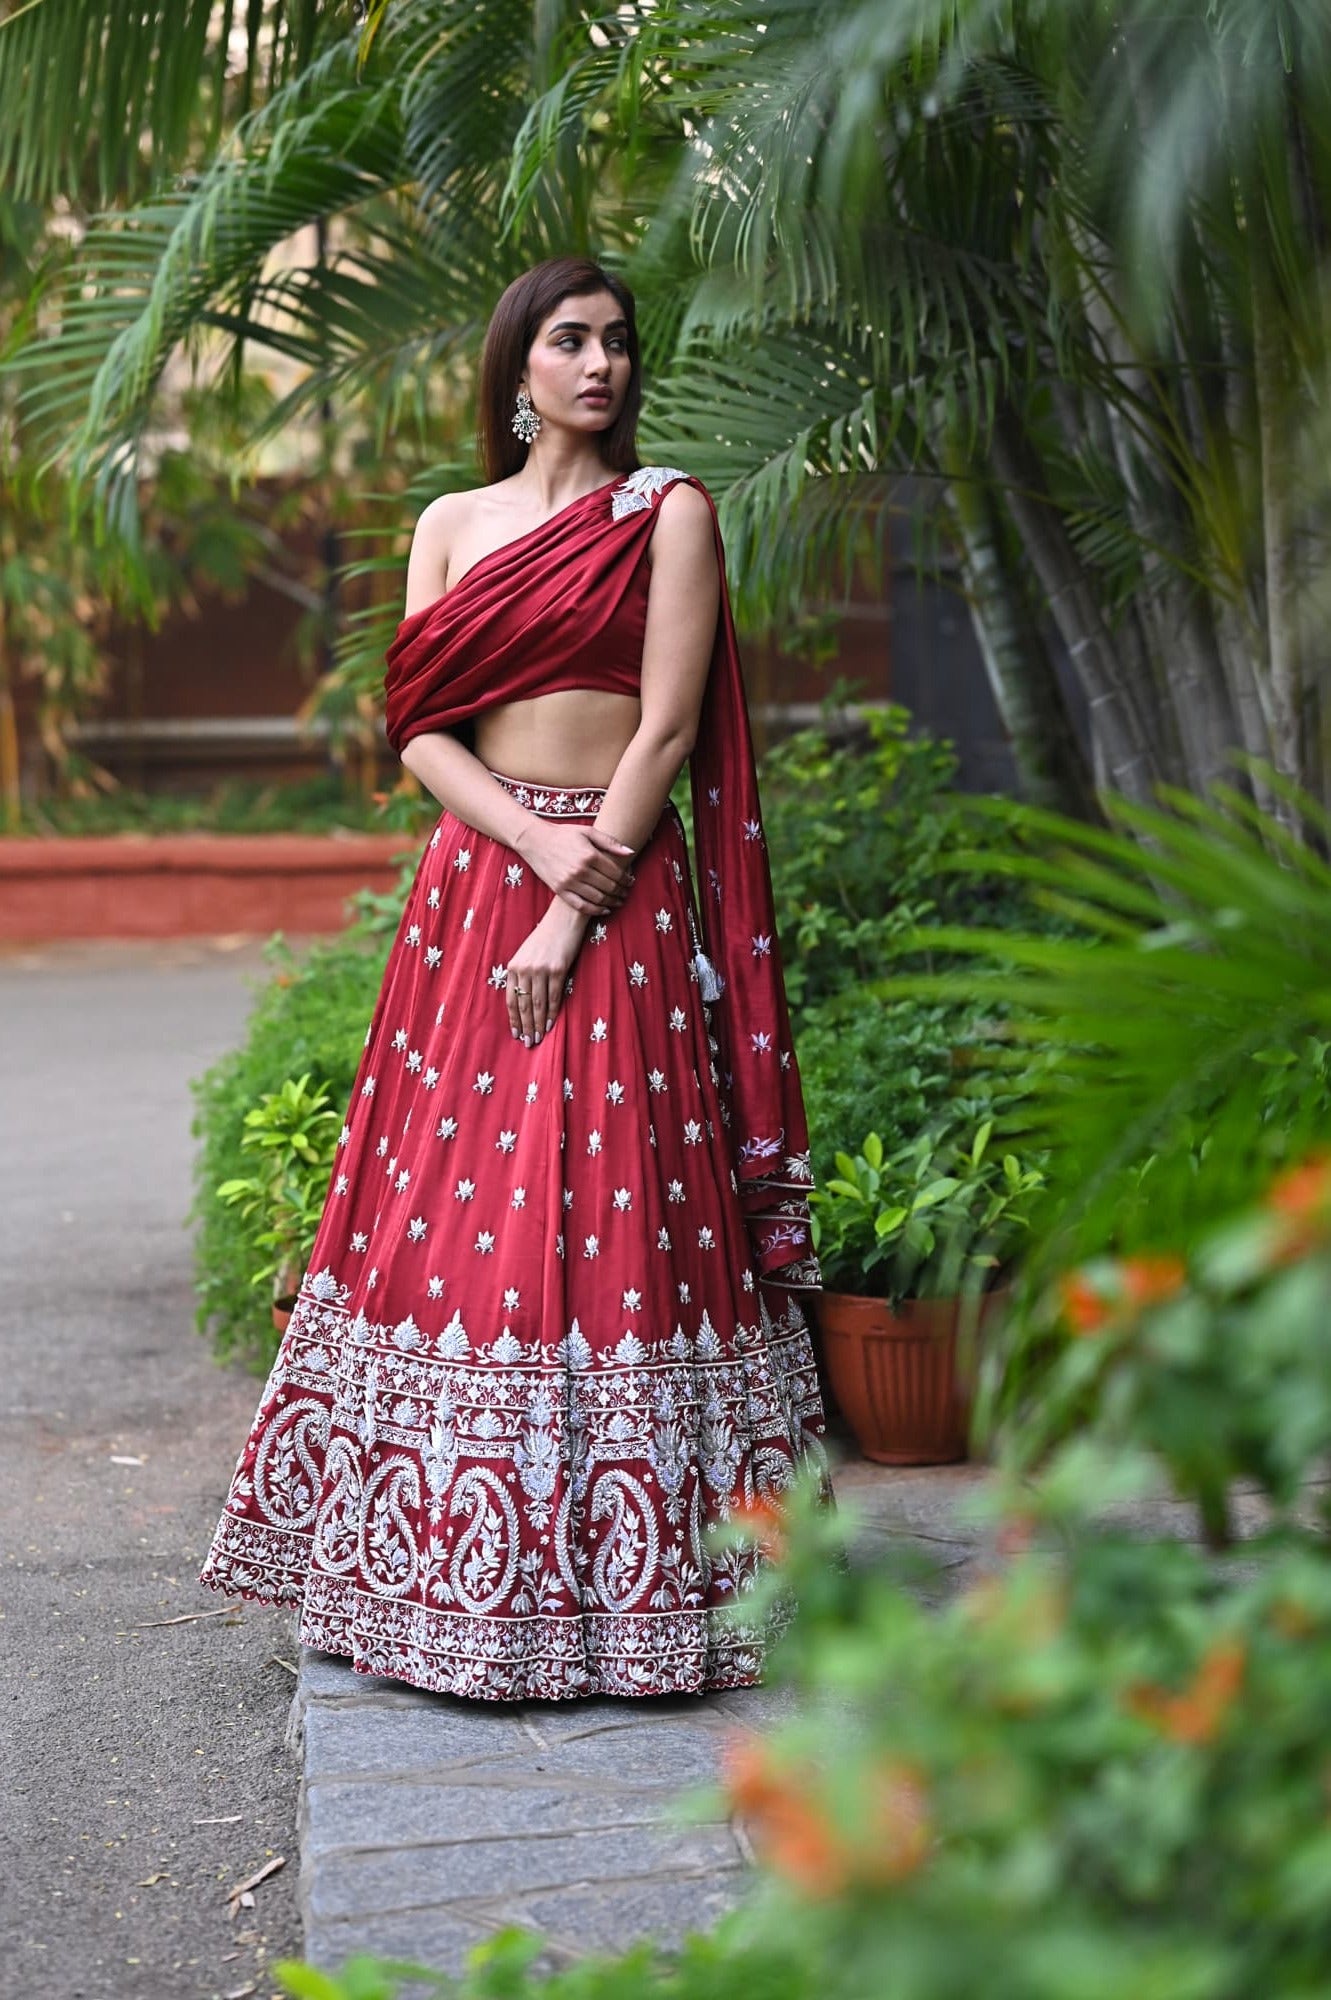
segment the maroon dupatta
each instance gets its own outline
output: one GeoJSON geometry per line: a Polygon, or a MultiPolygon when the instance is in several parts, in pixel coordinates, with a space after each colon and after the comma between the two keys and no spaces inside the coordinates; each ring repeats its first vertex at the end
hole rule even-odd
{"type": "Polygon", "coordinates": [[[717,629],[690,766],[695,858],[703,942],[696,964],[729,1102],[731,1157],[760,1272],[785,1285],[817,1287],[821,1281],[809,1234],[807,1193],[812,1183],[806,1118],[784,987],[749,719],[716,507],[702,481],[674,468],[647,467],[577,498],[534,529],[481,559],[447,593],[402,619],[386,657],[386,729],[396,754],[417,734],[452,729],[495,704],[562,688],[583,687],[638,694],[646,600],[646,550],[661,493],[675,480],[686,479],[706,496],[713,520],[721,593],[717,629]]]}

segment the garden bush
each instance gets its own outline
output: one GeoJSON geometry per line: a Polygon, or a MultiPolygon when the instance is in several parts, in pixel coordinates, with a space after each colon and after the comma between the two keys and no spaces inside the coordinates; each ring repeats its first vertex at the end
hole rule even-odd
{"type": "Polygon", "coordinates": [[[810,1135],[814,1180],[823,1181],[833,1170],[835,1153],[858,1141],[866,1130],[877,1130],[888,1153],[928,1130],[942,1139],[957,1131],[972,1130],[987,1116],[1019,1117],[1020,1079],[1001,1080],[994,1060],[1003,1030],[996,1009],[969,1002],[885,1001],[879,991],[851,988],[806,1010],[793,1025],[810,1135]]]}
{"type": "MultiPolygon", "coordinates": [[[[243,1146],[247,1114],[293,1079],[308,1074],[315,1089],[323,1085],[340,1113],[350,1094],[387,956],[377,898],[348,933],[315,943],[298,959],[280,933],[264,949],[272,974],[258,994],[241,1045],[223,1056],[193,1082],[195,1109],[192,1130],[200,1142],[194,1161],[195,1192],[189,1215],[195,1224],[196,1325],[211,1333],[220,1356],[238,1354],[262,1369],[272,1361],[276,1341],[266,1298],[255,1289],[256,1254],[252,1229],[239,1208],[218,1199],[217,1188],[252,1173],[253,1157],[243,1146]]],[[[326,1189],[328,1170],[319,1168],[326,1189]]]]}
{"type": "Polygon", "coordinates": [[[825,725],[796,732],[767,751],[762,764],[763,815],[790,1005],[796,1017],[829,997],[881,974],[898,962],[904,942],[927,920],[943,924],[1039,924],[1039,913],[1019,882],[950,871],[949,856],[976,845],[976,828],[955,788],[957,761],[951,744],[909,731],[909,712],[895,706],[862,711],[863,742],[836,744],[825,725]]]}

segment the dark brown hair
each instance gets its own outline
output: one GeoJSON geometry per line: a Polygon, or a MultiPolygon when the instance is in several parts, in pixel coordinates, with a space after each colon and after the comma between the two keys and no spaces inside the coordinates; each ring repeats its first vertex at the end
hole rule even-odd
{"type": "Polygon", "coordinates": [[[486,480],[491,483],[520,471],[530,447],[514,434],[511,425],[520,378],[540,325],[563,299],[607,289],[618,302],[627,324],[627,348],[632,370],[623,405],[614,423],[597,440],[607,470],[629,472],[639,468],[635,431],[641,404],[640,357],[633,296],[623,281],[588,258],[560,257],[544,260],[513,280],[502,293],[488,323],[481,356],[477,403],[477,452],[486,480]]]}

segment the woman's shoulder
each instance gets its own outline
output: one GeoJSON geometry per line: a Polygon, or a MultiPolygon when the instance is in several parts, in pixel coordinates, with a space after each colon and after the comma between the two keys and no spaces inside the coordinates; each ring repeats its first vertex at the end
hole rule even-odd
{"type": "Polygon", "coordinates": [[[663,511],[668,497],[671,501],[671,511],[677,515],[689,509],[706,510],[711,497],[702,481],[694,474],[679,466],[645,465],[628,474],[614,486],[612,494],[612,512],[616,518],[654,506],[663,511]]]}

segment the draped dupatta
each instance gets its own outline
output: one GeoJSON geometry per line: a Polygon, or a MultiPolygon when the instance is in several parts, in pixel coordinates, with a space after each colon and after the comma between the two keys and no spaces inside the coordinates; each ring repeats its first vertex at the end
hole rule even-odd
{"type": "Polygon", "coordinates": [[[727,1143],[759,1271],[782,1285],[816,1287],[821,1281],[810,1238],[807,1193],[812,1183],[806,1118],[785,993],[750,726],[716,507],[703,482],[675,468],[648,467],[577,498],[535,529],[479,560],[447,593],[403,619],[386,656],[386,728],[394,752],[421,733],[454,729],[495,704],[572,686],[638,694],[649,569],[645,554],[662,492],[679,479],[705,494],[712,516],[721,589],[717,626],[690,767],[695,862],[702,941],[694,956],[730,1114],[727,1143]]]}

